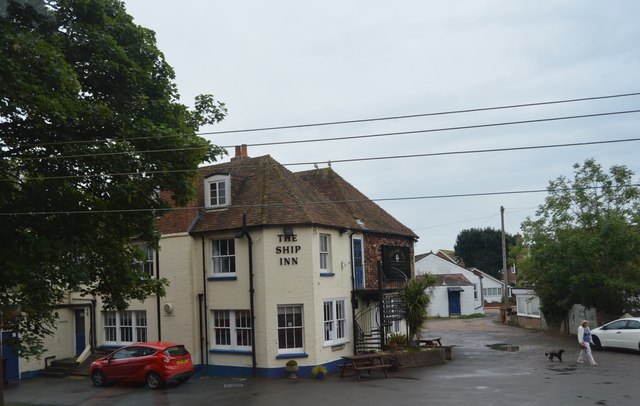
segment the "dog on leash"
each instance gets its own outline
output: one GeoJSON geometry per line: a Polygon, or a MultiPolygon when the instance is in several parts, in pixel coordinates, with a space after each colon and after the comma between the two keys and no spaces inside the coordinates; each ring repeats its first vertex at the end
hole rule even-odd
{"type": "Polygon", "coordinates": [[[558,358],[559,361],[562,362],[562,358],[564,352],[566,352],[562,349],[558,350],[560,351],[549,352],[545,352],[545,357],[546,355],[549,359],[549,360],[553,362],[554,358],[558,358]]]}

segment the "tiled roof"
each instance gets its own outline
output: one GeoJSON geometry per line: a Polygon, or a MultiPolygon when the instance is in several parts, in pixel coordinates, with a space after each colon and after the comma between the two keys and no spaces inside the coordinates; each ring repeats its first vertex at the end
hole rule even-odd
{"type": "Polygon", "coordinates": [[[436,278],[436,282],[435,286],[471,286],[474,284],[466,278],[463,274],[438,274],[436,275],[432,275],[436,278]]]}
{"type": "Polygon", "coordinates": [[[200,168],[197,203],[197,207],[204,208],[204,179],[214,174],[229,174],[231,179],[231,206],[219,209],[201,209],[195,222],[185,222],[184,231],[195,233],[236,229],[242,227],[243,214],[247,215],[247,226],[316,225],[359,230],[417,238],[415,234],[329,168],[293,173],[285,168],[271,157],[268,155],[254,158],[244,157],[233,159],[229,162],[200,168]]]}

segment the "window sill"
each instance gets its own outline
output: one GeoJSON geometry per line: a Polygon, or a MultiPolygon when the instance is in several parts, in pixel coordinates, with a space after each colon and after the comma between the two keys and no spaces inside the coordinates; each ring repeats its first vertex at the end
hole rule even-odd
{"type": "Polygon", "coordinates": [[[250,355],[253,353],[249,350],[245,350],[221,349],[211,349],[210,348],[209,353],[227,354],[238,355],[250,355]]]}
{"type": "Polygon", "coordinates": [[[292,353],[288,354],[280,354],[276,356],[276,359],[283,359],[302,358],[308,358],[309,356],[308,354],[304,353],[292,353]]]}
{"type": "Polygon", "coordinates": [[[329,272],[324,272],[320,273],[320,276],[323,277],[331,277],[335,276],[335,273],[329,272]]]}
{"type": "Polygon", "coordinates": [[[222,281],[237,280],[237,276],[233,275],[234,276],[219,276],[207,277],[208,281],[222,281]]]}

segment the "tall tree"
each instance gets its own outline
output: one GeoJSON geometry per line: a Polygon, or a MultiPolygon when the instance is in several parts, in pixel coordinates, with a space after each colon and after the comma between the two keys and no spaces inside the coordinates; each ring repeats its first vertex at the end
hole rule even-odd
{"type": "Polygon", "coordinates": [[[573,303],[597,309],[600,314],[618,315],[638,307],[640,292],[640,187],[632,182],[633,172],[623,166],[612,166],[607,173],[594,159],[588,159],[582,165],[574,164],[574,179],[570,180],[562,176],[549,183],[547,197],[536,213],[536,218],[529,218],[523,223],[524,241],[529,250],[529,255],[521,269],[526,280],[534,285],[537,294],[541,300],[541,308],[549,324],[558,327],[573,303]]]}
{"type": "MultiPolygon", "coordinates": [[[[475,267],[492,276],[501,279],[502,263],[502,231],[488,227],[483,229],[477,228],[465,229],[458,234],[454,248],[456,256],[463,259],[466,267],[475,267]]],[[[516,242],[515,236],[506,233],[505,237],[507,248],[507,255],[509,252],[509,247],[514,246],[516,242]]]]}
{"type": "Polygon", "coordinates": [[[24,356],[42,352],[42,337],[53,329],[55,318],[55,307],[69,290],[101,296],[109,308],[123,309],[131,299],[143,299],[150,294],[163,294],[164,280],[142,278],[132,265],[143,253],[130,244],[135,238],[157,247],[156,219],[170,206],[160,195],[160,189],[170,192],[175,203],[184,204],[194,195],[196,169],[201,162],[214,160],[225,152],[195,134],[201,124],[219,122],[226,114],[226,107],[208,95],[197,97],[194,112],[179,102],[173,71],[157,48],[153,32],[135,24],[120,0],[8,0],[0,3],[0,244],[0,305],[18,304],[29,316],[19,322],[20,342],[14,343],[24,356]]]}

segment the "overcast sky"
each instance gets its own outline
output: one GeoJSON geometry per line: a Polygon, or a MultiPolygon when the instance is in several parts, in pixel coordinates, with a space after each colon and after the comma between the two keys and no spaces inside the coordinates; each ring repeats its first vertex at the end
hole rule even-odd
{"type": "MultiPolygon", "coordinates": [[[[184,104],[192,105],[195,95],[209,93],[227,104],[229,114],[222,124],[200,129],[209,132],[421,114],[640,92],[640,1],[478,1],[347,1],[310,1],[124,0],[135,22],[156,32],[158,46],[176,72],[176,82],[184,104]]],[[[639,138],[640,114],[635,113],[589,118],[442,131],[438,129],[640,109],[640,95],[603,100],[351,124],[253,132],[206,135],[214,144],[225,146],[248,144],[249,156],[270,155],[293,172],[312,169],[313,165],[287,165],[315,161],[322,167],[332,160],[332,169],[372,199],[415,198],[421,199],[382,200],[377,203],[420,236],[415,254],[453,248],[459,231],[471,228],[501,228],[500,207],[505,207],[505,230],[512,234],[519,232],[521,222],[541,204],[547,193],[530,193],[448,198],[440,196],[546,189],[548,182],[562,175],[573,179],[572,165],[593,158],[607,169],[612,165],[625,165],[640,174],[640,141],[581,146],[478,153],[469,151],[639,138]],[[309,140],[422,130],[427,132],[380,137],[262,146],[251,145],[268,142],[309,140]],[[339,160],[428,154],[441,152],[468,152],[438,156],[345,162],[339,160]]]]}

